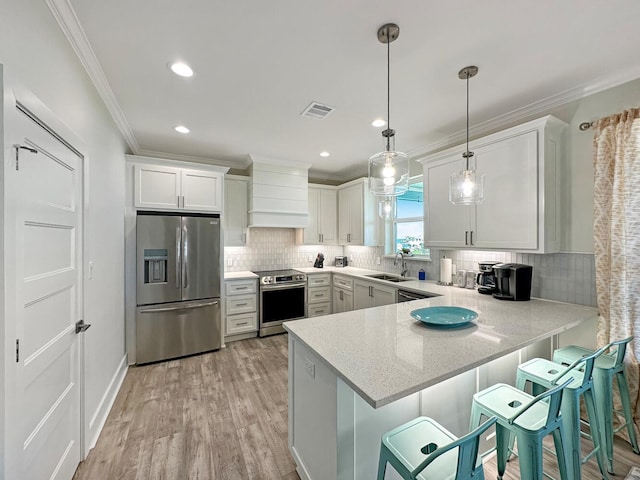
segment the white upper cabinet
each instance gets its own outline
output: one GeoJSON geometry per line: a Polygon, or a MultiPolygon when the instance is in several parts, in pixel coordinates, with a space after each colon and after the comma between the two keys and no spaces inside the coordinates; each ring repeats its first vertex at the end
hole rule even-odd
{"type": "Polygon", "coordinates": [[[320,244],[337,244],[337,194],[336,187],[309,184],[308,189],[309,224],[306,228],[298,230],[297,235],[297,239],[298,243],[309,244],[313,245],[320,244]]]}
{"type": "Polygon", "coordinates": [[[382,244],[379,237],[380,227],[376,209],[377,205],[374,196],[369,192],[368,179],[363,178],[349,182],[338,187],[338,243],[344,245],[377,246],[382,244]]]}
{"type": "Polygon", "coordinates": [[[225,193],[223,223],[224,229],[224,242],[225,246],[245,246],[247,239],[248,215],[248,193],[249,177],[233,176],[226,175],[225,178],[225,193]]]}
{"type": "Polygon", "coordinates": [[[181,204],[181,182],[180,169],[169,167],[145,165],[135,165],[135,180],[134,187],[135,191],[134,206],[141,208],[178,209],[181,204]]]}
{"type": "Polygon", "coordinates": [[[475,153],[470,166],[485,176],[484,202],[474,206],[453,206],[448,199],[449,176],[455,171],[461,170],[465,165],[461,155],[465,147],[459,146],[422,159],[424,173],[425,199],[425,245],[430,247],[505,250],[545,253],[558,252],[560,245],[560,207],[559,203],[561,139],[561,134],[566,124],[549,116],[473,141],[469,148],[475,153]]]}
{"type": "Polygon", "coordinates": [[[147,164],[135,164],[134,169],[134,206],[138,208],[161,210],[175,210],[210,212],[221,212],[223,197],[223,172],[147,164]]]}
{"type": "Polygon", "coordinates": [[[182,208],[186,210],[208,211],[221,212],[223,208],[223,183],[224,175],[217,172],[212,172],[197,170],[190,170],[184,169],[181,171],[182,201],[182,208]]]}

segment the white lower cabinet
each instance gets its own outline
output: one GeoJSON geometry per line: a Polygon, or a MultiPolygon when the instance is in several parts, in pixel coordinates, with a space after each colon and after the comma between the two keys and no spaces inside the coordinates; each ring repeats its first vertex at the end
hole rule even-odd
{"type": "Polygon", "coordinates": [[[236,279],[225,281],[225,342],[248,337],[256,334],[258,329],[257,304],[257,279],[236,279]]]}
{"type": "Polygon", "coordinates": [[[359,309],[386,305],[396,303],[397,299],[397,289],[379,284],[380,283],[364,281],[357,279],[354,283],[354,309],[359,309]]]}
{"type": "Polygon", "coordinates": [[[333,313],[340,313],[354,310],[353,283],[353,279],[349,277],[334,274],[333,279],[333,313]]]}
{"type": "Polygon", "coordinates": [[[331,302],[331,273],[324,273],[320,274],[307,274],[307,317],[312,317],[326,315],[332,313],[331,302]]]}

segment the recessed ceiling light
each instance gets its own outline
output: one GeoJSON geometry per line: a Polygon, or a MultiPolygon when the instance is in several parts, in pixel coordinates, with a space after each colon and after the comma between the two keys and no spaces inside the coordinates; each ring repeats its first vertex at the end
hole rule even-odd
{"type": "Polygon", "coordinates": [[[330,155],[330,153],[326,151],[322,151],[320,154],[321,157],[329,157],[330,155]]]}
{"type": "Polygon", "coordinates": [[[376,119],[372,122],[372,126],[377,127],[381,127],[385,126],[387,122],[383,119],[376,119]]]}
{"type": "Polygon", "coordinates": [[[182,62],[174,62],[169,65],[170,69],[177,75],[185,77],[189,77],[193,76],[193,71],[190,66],[182,62]]]}
{"type": "Polygon", "coordinates": [[[175,127],[175,129],[177,132],[185,134],[190,132],[189,128],[186,128],[188,127],[181,125],[179,125],[175,127]]]}

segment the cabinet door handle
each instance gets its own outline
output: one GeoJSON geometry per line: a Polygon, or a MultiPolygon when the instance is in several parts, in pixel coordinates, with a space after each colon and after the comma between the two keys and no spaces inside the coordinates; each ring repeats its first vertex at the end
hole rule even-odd
{"type": "Polygon", "coordinates": [[[473,231],[470,231],[470,245],[474,245],[473,238],[473,231]]]}
{"type": "Polygon", "coordinates": [[[468,245],[468,233],[470,232],[466,231],[465,232],[465,245],[468,245]]]}

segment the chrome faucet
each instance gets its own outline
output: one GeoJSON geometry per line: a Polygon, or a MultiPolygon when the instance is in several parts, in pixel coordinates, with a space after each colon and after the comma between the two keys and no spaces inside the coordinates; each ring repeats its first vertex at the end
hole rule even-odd
{"type": "Polygon", "coordinates": [[[404,255],[402,251],[400,250],[399,249],[395,256],[393,264],[394,266],[398,266],[399,262],[398,261],[398,256],[400,256],[401,262],[401,272],[400,276],[405,277],[408,272],[408,270],[404,255]]]}

